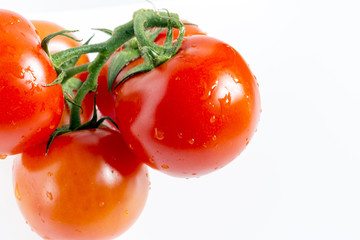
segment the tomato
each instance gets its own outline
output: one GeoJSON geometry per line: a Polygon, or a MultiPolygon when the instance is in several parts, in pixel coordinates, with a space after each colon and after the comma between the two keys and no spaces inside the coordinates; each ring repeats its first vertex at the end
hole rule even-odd
{"type": "Polygon", "coordinates": [[[111,239],[122,233],[132,225],[141,213],[147,198],[149,187],[147,167],[138,161],[132,152],[127,148],[119,132],[102,128],[72,132],[57,137],[51,145],[48,153],[45,157],[46,143],[39,145],[23,153],[19,158],[14,161],[13,172],[14,190],[18,205],[30,227],[44,239],[111,239]]]}
{"type": "MultiPolygon", "coordinates": [[[[97,100],[97,106],[102,115],[110,117],[114,120],[116,118],[115,113],[115,107],[116,96],[117,88],[113,93],[109,92],[108,87],[108,72],[111,59],[105,65],[101,71],[98,78],[98,84],[97,93],[98,91],[97,100]]],[[[113,86],[115,86],[125,74],[129,70],[134,67],[144,62],[141,58],[135,60],[128,65],[124,67],[124,68],[119,74],[115,80],[113,86]]],[[[185,25],[185,37],[196,35],[205,35],[205,33],[195,25],[185,25]]],[[[163,45],[165,41],[167,32],[165,29],[164,31],[159,34],[155,41],[155,43],[159,45],[163,45]]],[[[179,33],[179,29],[173,29],[173,40],[177,39],[179,33]]],[[[187,20],[182,22],[188,22],[187,20]]]]}
{"type": "Polygon", "coordinates": [[[187,177],[201,176],[223,167],[239,155],[247,145],[256,129],[260,113],[260,97],[257,83],[247,64],[235,49],[216,39],[206,36],[193,36],[185,38],[179,51],[173,58],[152,71],[134,76],[121,85],[118,93],[115,106],[117,123],[126,141],[140,159],[150,166],[172,176],[187,177]]]}
{"type": "Polygon", "coordinates": [[[56,85],[49,87],[43,86],[55,80],[57,76],[51,61],[41,47],[39,36],[36,33],[34,26],[27,20],[18,14],[7,10],[0,10],[0,114],[0,155],[10,155],[19,153],[32,146],[47,140],[58,124],[62,114],[64,102],[62,90],[60,85],[56,85]]]}
{"type": "MultiPolygon", "coordinates": [[[[51,40],[48,47],[50,53],[54,53],[71,48],[76,47],[82,44],[70,38],[63,36],[57,36],[51,40]]],[[[46,21],[38,20],[31,20],[36,29],[41,39],[43,39],[47,36],[53,33],[65,30],[64,28],[54,23],[46,21]]],[[[94,97],[95,93],[91,93],[86,95],[81,105],[82,106],[81,117],[81,121],[84,122],[88,121],[91,119],[93,112],[94,97]]],[[[69,105],[65,104],[64,112],[59,126],[69,124],[70,115],[70,111],[68,106],[69,105]]],[[[76,65],[84,64],[89,62],[89,59],[87,55],[82,55],[79,59],[76,65]]],[[[83,82],[87,79],[88,72],[84,72],[75,76],[83,82]]],[[[69,33],[71,36],[75,37],[75,36],[69,33]]]]}

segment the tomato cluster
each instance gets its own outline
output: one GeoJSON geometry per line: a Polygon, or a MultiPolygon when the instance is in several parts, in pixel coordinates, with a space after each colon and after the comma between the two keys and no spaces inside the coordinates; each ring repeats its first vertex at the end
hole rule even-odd
{"type": "MultiPolygon", "coordinates": [[[[97,88],[90,91],[78,106],[71,100],[78,92],[79,88],[66,92],[63,84],[50,84],[59,76],[61,69],[50,61],[53,53],[82,46],[69,33],[51,39],[45,52],[40,42],[48,35],[65,30],[54,23],[42,21],[29,21],[12,11],[0,10],[0,66],[2,70],[0,76],[0,156],[19,154],[14,162],[13,173],[14,191],[19,206],[30,227],[45,239],[112,239],[125,231],[135,222],[145,205],[149,188],[148,166],[169,175],[183,178],[198,177],[223,167],[238,156],[248,144],[255,131],[260,113],[260,98],[256,79],[243,59],[236,50],[227,44],[207,35],[195,25],[185,23],[185,32],[169,28],[159,32],[153,42],[159,46],[180,41],[181,45],[174,56],[153,69],[132,75],[124,81],[123,77],[131,70],[145,63],[142,57],[133,59],[119,71],[109,91],[108,74],[110,66],[116,53],[124,51],[124,47],[119,48],[102,67],[97,78],[97,88]],[[70,116],[74,107],[81,108],[80,114],[82,125],[72,130],[70,116]],[[94,124],[98,112],[114,121],[112,125],[94,124]],[[68,129],[59,134],[53,135],[58,129],[68,129]],[[183,39],[177,37],[183,33],[183,39]]],[[[82,85],[86,84],[92,71],[90,66],[87,71],[81,71],[73,76],[81,81],[82,85]]],[[[89,58],[83,53],[73,68],[89,65],[89,58]]]]}

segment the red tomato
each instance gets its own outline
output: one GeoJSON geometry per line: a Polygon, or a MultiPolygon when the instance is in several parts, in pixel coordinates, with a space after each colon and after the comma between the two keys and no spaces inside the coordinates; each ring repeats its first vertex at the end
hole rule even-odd
{"type": "MultiPolygon", "coordinates": [[[[108,72],[111,58],[105,65],[101,71],[98,78],[98,84],[97,93],[98,91],[97,100],[97,106],[102,115],[110,117],[114,120],[116,118],[114,106],[115,106],[117,88],[113,93],[109,92],[108,87],[108,72]]],[[[115,86],[125,74],[129,70],[134,67],[142,63],[143,63],[143,59],[138,59],[125,66],[124,68],[119,74],[115,80],[113,86],[115,86]]],[[[205,35],[205,33],[195,25],[185,25],[185,37],[196,35],[205,35]]],[[[167,31],[165,30],[161,32],[155,41],[157,45],[163,45],[166,38],[167,31]]],[[[177,39],[179,33],[179,29],[173,29],[173,40],[177,39]]],[[[182,22],[188,22],[187,20],[182,22]]]]}
{"type": "Polygon", "coordinates": [[[21,16],[13,12],[5,10],[0,10],[0,114],[0,155],[8,155],[20,153],[27,148],[47,140],[58,124],[62,114],[64,102],[62,90],[60,85],[48,87],[44,87],[45,84],[49,84],[56,79],[57,75],[50,60],[41,47],[39,37],[36,33],[34,26],[27,20],[21,16]]]}
{"type": "Polygon", "coordinates": [[[134,76],[121,85],[116,100],[116,117],[120,130],[126,141],[141,160],[150,166],[167,174],[180,177],[192,177],[206,174],[224,166],[238,156],[249,142],[256,128],[260,112],[260,98],[256,80],[248,66],[238,52],[228,45],[216,39],[206,36],[192,36],[185,39],[177,55],[157,68],[149,72],[134,76]]]}
{"type": "Polygon", "coordinates": [[[33,230],[45,239],[75,239],[79,240],[98,239],[111,239],[121,234],[133,224],[140,214],[145,204],[149,188],[149,182],[147,168],[144,164],[140,163],[124,143],[119,132],[105,128],[78,131],[58,136],[51,145],[48,153],[45,157],[46,143],[40,145],[24,153],[14,161],[13,174],[15,193],[18,204],[26,220],[33,230]]]}
{"type": "MultiPolygon", "coordinates": [[[[54,53],[71,48],[76,47],[81,45],[81,43],[67,37],[63,36],[57,36],[50,41],[49,46],[49,52],[54,53]]],[[[57,32],[64,30],[64,28],[54,23],[46,21],[36,20],[31,20],[36,29],[41,39],[42,39],[51,34],[57,32]]],[[[93,112],[94,97],[95,93],[91,93],[86,95],[81,105],[83,109],[81,113],[81,121],[84,122],[88,121],[91,119],[93,112]]],[[[70,114],[69,108],[66,103],[64,112],[59,126],[69,124],[70,114]]],[[[76,65],[84,64],[89,62],[89,59],[87,55],[82,55],[76,65]]],[[[88,73],[87,72],[76,75],[78,76],[75,76],[83,82],[87,79],[88,73]]],[[[69,35],[75,37],[75,36],[69,33],[69,35]]]]}

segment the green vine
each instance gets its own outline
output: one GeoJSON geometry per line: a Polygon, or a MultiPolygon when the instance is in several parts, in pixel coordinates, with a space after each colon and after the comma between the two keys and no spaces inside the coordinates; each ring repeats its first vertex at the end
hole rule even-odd
{"type": "Polygon", "coordinates": [[[127,63],[141,56],[146,62],[133,68],[122,78],[120,82],[124,81],[131,76],[143,72],[150,71],[173,57],[179,49],[183,41],[185,30],[184,25],[180,20],[177,14],[166,12],[162,12],[142,9],[134,13],[132,20],[127,23],[117,27],[113,31],[106,29],[96,29],[106,33],[110,36],[108,40],[95,44],[86,44],[50,55],[47,46],[49,42],[54,37],[58,35],[63,35],[71,37],[67,34],[73,31],[62,31],[58,33],[50,35],[42,41],[42,46],[49,55],[52,62],[58,74],[58,78],[52,84],[63,84],[76,75],[82,72],[89,72],[87,80],[77,89],[70,112],[70,124],[56,129],[51,137],[51,142],[56,136],[64,133],[81,129],[95,128],[99,126],[95,110],[93,119],[86,123],[81,124],[80,116],[81,104],[85,96],[91,91],[95,92],[97,87],[97,80],[100,72],[104,65],[119,48],[125,48],[114,56],[109,68],[109,89],[110,89],[117,74],[127,63]],[[96,57],[92,62],[78,66],[74,66],[82,54],[97,53],[96,57]],[[164,45],[160,46],[154,43],[154,41],[158,35],[164,28],[168,29],[166,39],[164,45]],[[179,35],[174,45],[173,40],[172,28],[179,28],[179,35]]]}

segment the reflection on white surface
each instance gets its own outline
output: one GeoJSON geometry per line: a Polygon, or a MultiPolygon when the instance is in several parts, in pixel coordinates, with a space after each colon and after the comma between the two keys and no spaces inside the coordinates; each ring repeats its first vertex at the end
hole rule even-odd
{"type": "MultiPolygon", "coordinates": [[[[156,6],[178,12],[183,18],[197,23],[204,31],[228,43],[238,50],[250,65],[259,82],[263,111],[258,130],[248,147],[237,160],[218,172],[198,179],[186,180],[171,178],[150,170],[152,185],[148,202],[145,210],[135,225],[119,239],[134,240],[150,239],[165,240],[204,239],[245,240],[317,240],[360,239],[360,195],[358,189],[360,178],[360,154],[358,150],[360,131],[359,93],[360,85],[359,67],[360,43],[358,4],[356,0],[333,1],[283,0],[195,1],[154,1],[156,6]]],[[[38,10],[34,1],[4,2],[2,8],[9,6],[15,11],[19,10],[29,18],[51,20],[70,29],[89,29],[93,27],[112,27],[129,20],[133,11],[141,7],[153,8],[148,2],[140,1],[126,5],[113,1],[101,1],[101,5],[85,9],[79,6],[82,1],[65,1],[61,9],[66,9],[67,17],[61,12],[47,6],[49,11],[38,10]]],[[[1,195],[0,214],[0,239],[15,240],[21,239],[38,240],[37,236],[29,230],[17,209],[11,185],[11,158],[0,162],[0,191],[1,195]]]]}

